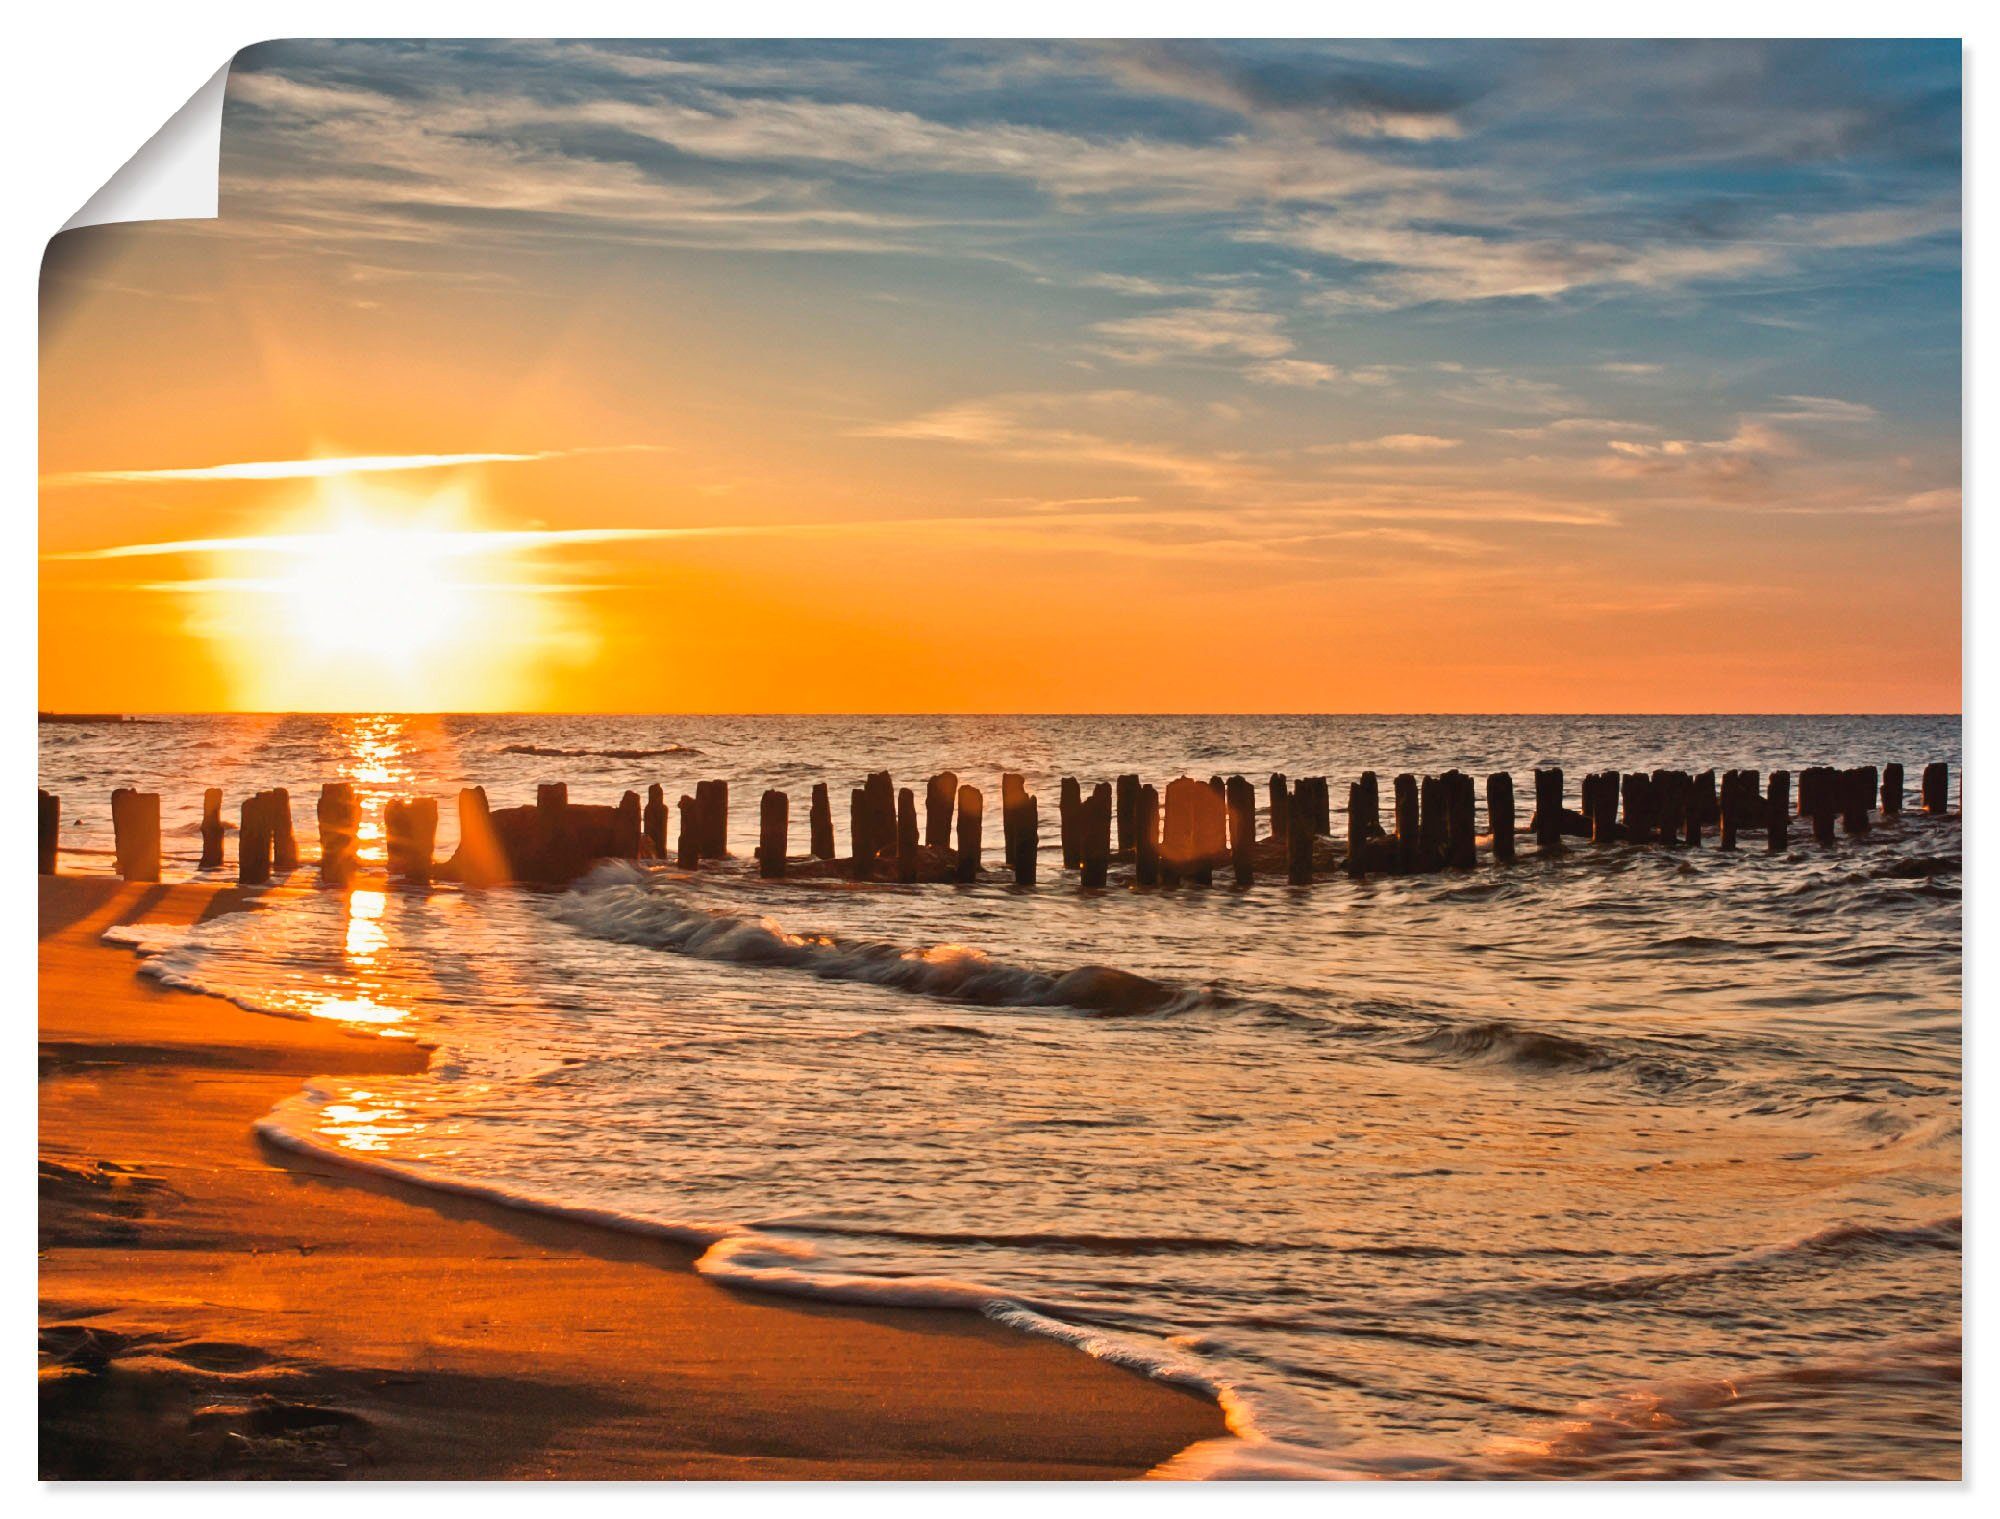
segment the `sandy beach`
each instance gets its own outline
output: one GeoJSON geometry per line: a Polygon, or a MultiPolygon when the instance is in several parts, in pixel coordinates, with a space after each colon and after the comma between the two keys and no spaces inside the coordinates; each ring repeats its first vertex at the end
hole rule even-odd
{"type": "Polygon", "coordinates": [[[1132,1478],[1225,1428],[1209,1401],[964,1313],[850,1310],[734,1293],[691,1272],[692,1251],[524,1215],[352,1174],[260,1144],[251,1124],[313,1074],[408,1070],[423,1051],[161,988],[137,976],[134,955],[99,938],[118,922],[186,923],[242,905],[233,889],[57,877],[40,881],[41,1475],[45,1478],[291,1477],[458,1478],[1132,1478]]]}

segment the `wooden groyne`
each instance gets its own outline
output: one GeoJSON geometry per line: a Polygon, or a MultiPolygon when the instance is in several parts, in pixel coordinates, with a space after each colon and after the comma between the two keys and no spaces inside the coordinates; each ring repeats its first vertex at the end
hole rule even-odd
{"type": "MultiPolygon", "coordinates": [[[[1348,784],[1338,838],[1329,777],[1271,774],[1264,783],[1267,829],[1258,833],[1258,784],[1244,775],[1175,778],[1159,786],[1129,772],[1088,785],[1076,775],[1058,778],[1059,859],[1085,891],[1106,888],[1116,865],[1129,865],[1132,886],[1167,889],[1213,885],[1219,871],[1243,889],[1269,875],[1301,888],[1328,876],[1413,875],[1519,861],[1523,833],[1550,859],[1576,848],[1700,849],[1708,838],[1728,853],[1761,834],[1767,853],[1788,851],[1794,816],[1827,848],[1903,817],[1904,768],[1894,761],[1881,767],[1808,766],[1798,771],[1597,771],[1581,776],[1573,808],[1559,767],[1534,770],[1534,811],[1520,827],[1512,772],[1484,776],[1487,830],[1476,831],[1476,777],[1454,769],[1437,775],[1397,774],[1389,781],[1393,810],[1385,827],[1380,777],[1370,770],[1348,784]]],[[[424,796],[388,798],[381,809],[387,877],[419,886],[442,880],[473,886],[568,883],[604,860],[673,861],[685,871],[728,858],[729,781],[711,777],[669,811],[663,786],[625,792],[616,804],[572,803],[564,781],[541,783],[533,805],[492,808],[483,786],[462,790],[457,799],[459,845],[446,861],[436,859],[439,803],[424,796]]],[[[763,878],[969,884],[984,879],[984,794],[949,770],[900,789],[880,770],[850,791],[848,854],[837,855],[828,783],[811,787],[806,855],[791,854],[791,797],[778,788],[760,794],[755,865],[763,878]]],[[[262,884],[301,867],[288,792],[278,787],[240,800],[236,875],[244,884],[262,884]]],[[[360,874],[361,807],[352,782],[323,785],[316,810],[319,878],[332,888],[351,886],[360,874]]],[[[120,787],[111,794],[115,869],[129,881],[160,879],[160,796],[120,787]]],[[[1001,872],[1019,888],[1036,887],[1042,852],[1038,800],[1018,771],[1001,774],[1001,872]]],[[[200,869],[225,869],[224,795],[213,787],[203,792],[200,869]]],[[[38,789],[38,870],[54,874],[58,865],[61,800],[38,789]]],[[[1951,778],[1945,763],[1923,769],[1919,799],[1927,816],[1946,812],[1951,778]]]]}

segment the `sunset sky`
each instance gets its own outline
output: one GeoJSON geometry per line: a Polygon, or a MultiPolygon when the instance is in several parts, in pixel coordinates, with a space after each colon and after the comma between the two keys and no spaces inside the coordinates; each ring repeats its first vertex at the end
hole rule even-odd
{"type": "Polygon", "coordinates": [[[275,43],[240,55],[228,86],[220,220],[81,230],[52,243],[43,283],[40,702],[65,710],[334,709],[704,711],[1957,711],[1960,704],[1960,62],[1958,44],[735,44],[275,43]]]}

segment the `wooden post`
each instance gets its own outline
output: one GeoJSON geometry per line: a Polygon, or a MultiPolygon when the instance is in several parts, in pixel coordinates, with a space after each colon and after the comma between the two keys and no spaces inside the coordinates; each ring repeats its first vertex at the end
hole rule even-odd
{"type": "Polygon", "coordinates": [[[1160,812],[1158,791],[1153,786],[1143,784],[1139,787],[1135,805],[1135,882],[1141,886],[1157,886],[1160,881],[1160,812]]]}
{"type": "Polygon", "coordinates": [[[903,884],[914,884],[918,879],[919,827],[915,797],[912,788],[905,787],[899,791],[896,838],[897,880],[903,884]]]}
{"type": "Polygon", "coordinates": [[[959,883],[971,883],[980,875],[983,846],[983,798],[980,791],[969,784],[961,784],[957,794],[957,854],[955,878],[959,883]]]}
{"type": "Polygon", "coordinates": [[[1280,844],[1284,842],[1291,812],[1289,787],[1287,777],[1281,773],[1272,773],[1269,780],[1269,805],[1271,838],[1280,844]]]}
{"type": "Polygon", "coordinates": [[[1413,774],[1406,772],[1394,777],[1393,790],[1397,848],[1397,869],[1399,873],[1412,873],[1417,870],[1420,853],[1420,815],[1418,782],[1413,774]]]}
{"type": "Polygon", "coordinates": [[[789,844],[788,825],[789,802],[787,792],[768,788],[762,795],[760,805],[760,840],[758,848],[759,875],[767,880],[784,877],[789,844]]]}
{"type": "Polygon", "coordinates": [[[1003,772],[1001,779],[1003,860],[1009,871],[1018,875],[1018,855],[1022,821],[1027,795],[1023,776],[1014,772],[1003,772]]]}
{"type": "Polygon", "coordinates": [[[202,847],[197,869],[206,870],[220,869],[223,863],[223,847],[225,832],[221,815],[222,793],[219,788],[206,788],[203,795],[203,813],[200,832],[202,847]]]}
{"type": "Polygon", "coordinates": [[[678,821],[676,863],[684,871],[698,868],[701,858],[701,840],[702,828],[700,804],[695,797],[683,794],[677,802],[678,821]]]}
{"type": "Polygon", "coordinates": [[[1107,883],[1110,852],[1113,805],[1112,787],[1100,781],[1080,807],[1079,817],[1082,887],[1101,890],[1107,883]]]}
{"type": "Polygon", "coordinates": [[[1137,774],[1121,774],[1116,779],[1116,801],[1117,849],[1120,854],[1135,848],[1138,832],[1137,821],[1140,778],[1137,774]]]}
{"type": "Polygon", "coordinates": [[[651,783],[648,788],[643,815],[643,833],[651,846],[653,857],[665,860],[667,851],[667,810],[664,798],[664,789],[660,783],[651,783]]]}
{"type": "Polygon", "coordinates": [[[1651,841],[1656,831],[1656,806],[1651,777],[1646,772],[1635,772],[1622,775],[1620,785],[1623,807],[1622,828],[1627,842],[1639,843],[1651,841]]]}
{"type": "Polygon", "coordinates": [[[1039,849],[1039,832],[1038,799],[1030,793],[1025,799],[1021,808],[1014,875],[1017,885],[1032,886],[1036,883],[1039,849]]]}
{"type": "MultiPolygon", "coordinates": [[[[336,888],[344,888],[350,884],[356,871],[359,824],[359,807],[352,784],[346,781],[323,784],[317,808],[317,819],[320,842],[320,874],[323,882],[336,888]]],[[[244,848],[239,829],[239,861],[244,848]]]]}
{"type": "MultiPolygon", "coordinates": [[[[1382,833],[1380,818],[1379,780],[1375,771],[1363,771],[1358,783],[1361,808],[1360,833],[1362,844],[1382,833]]],[[[1353,831],[1354,818],[1350,815],[1350,831],[1353,831]]],[[[1352,805],[1353,791],[1350,795],[1352,805]]]]}
{"type": "Polygon", "coordinates": [[[1078,813],[1082,802],[1080,783],[1074,776],[1065,776],[1061,778],[1059,794],[1059,836],[1063,869],[1075,869],[1080,863],[1081,857],[1078,813]]]}
{"type": "Polygon", "coordinates": [[[38,787],[38,873],[44,875],[56,875],[59,849],[60,808],[59,797],[38,787]]]}
{"type": "Polygon", "coordinates": [[[1693,799],[1691,810],[1700,825],[1715,825],[1719,818],[1719,803],[1717,793],[1716,772],[1711,768],[1693,777],[1693,799]]]}
{"type": "Polygon", "coordinates": [[[893,849],[898,825],[896,789],[889,771],[871,772],[867,777],[865,787],[869,816],[868,836],[870,843],[878,852],[893,849]]]}
{"type": "Polygon", "coordinates": [[[1311,777],[1309,793],[1313,832],[1318,836],[1330,838],[1332,834],[1329,780],[1324,776],[1311,777]]]}
{"type": "Polygon", "coordinates": [[[1870,830],[1869,813],[1875,801],[1878,785],[1873,767],[1852,767],[1839,772],[1836,794],[1843,827],[1849,835],[1867,834],[1870,830]]]}
{"type": "Polygon", "coordinates": [[[1607,844],[1615,840],[1618,834],[1617,819],[1621,776],[1618,771],[1606,771],[1593,777],[1594,785],[1588,810],[1591,829],[1591,841],[1595,844],[1607,844]]]}
{"type": "Polygon", "coordinates": [[[1348,830],[1346,853],[1346,867],[1349,873],[1358,879],[1364,873],[1365,851],[1367,836],[1365,829],[1365,801],[1361,781],[1350,783],[1348,790],[1347,818],[1348,830]]]}
{"type": "Polygon", "coordinates": [[[951,844],[953,808],[959,781],[955,773],[945,771],[932,776],[927,784],[926,799],[925,840],[928,847],[942,852],[948,850],[951,844]]]}
{"type": "Polygon", "coordinates": [[[1925,813],[1937,815],[1947,813],[1949,790],[1949,768],[1945,762],[1933,762],[1926,765],[1921,784],[1922,807],[1925,813]]]}
{"type": "Polygon", "coordinates": [[[701,809],[701,834],[699,845],[702,857],[712,859],[728,858],[727,838],[728,826],[728,782],[716,779],[697,782],[696,799],[701,809]]]}
{"type": "Polygon", "coordinates": [[[1538,851],[1542,853],[1557,853],[1563,850],[1561,823],[1564,792],[1563,771],[1559,768],[1537,768],[1534,772],[1536,800],[1534,822],[1538,851]]]}
{"type": "Polygon", "coordinates": [[[241,805],[239,831],[239,883],[244,884],[264,884],[271,879],[271,834],[269,822],[269,801],[266,793],[258,793],[245,799],[241,805]]]}
{"type": "Polygon", "coordinates": [[[508,880],[512,872],[492,826],[490,803],[483,786],[460,789],[457,800],[459,881],[462,886],[478,887],[496,884],[508,880]]]}
{"type": "Polygon", "coordinates": [[[1442,780],[1439,776],[1424,775],[1420,784],[1418,871],[1427,872],[1440,868],[1446,858],[1449,834],[1446,796],[1442,780]]]}
{"type": "Polygon", "coordinates": [[[851,868],[853,879],[863,882],[872,878],[875,859],[881,844],[874,836],[874,803],[866,787],[851,790],[850,811],[851,868]]]}
{"type": "Polygon", "coordinates": [[[809,806],[809,850],[814,858],[830,861],[835,858],[834,834],[830,806],[830,794],[827,782],[814,783],[809,806]]]}
{"type": "Polygon", "coordinates": [[[1811,799],[1811,817],[1815,841],[1823,845],[1835,843],[1835,828],[1838,805],[1837,790],[1837,772],[1827,767],[1813,767],[1814,784],[1811,799]]]}
{"type": "Polygon", "coordinates": [[[1194,880],[1202,886],[1212,886],[1215,865],[1228,855],[1226,786],[1221,777],[1213,777],[1206,785],[1190,795],[1193,828],[1194,880]]]}
{"type": "Polygon", "coordinates": [[[1788,827],[1790,812],[1790,772],[1780,769],[1772,771],[1769,777],[1765,813],[1767,848],[1768,852],[1780,852],[1788,847],[1788,827]]]}
{"type": "MultiPolygon", "coordinates": [[[[419,884],[428,884],[432,876],[438,810],[434,798],[422,797],[413,799],[392,799],[384,805],[385,848],[388,874],[419,884]]],[[[638,798],[632,798],[636,815],[638,798]]]]}
{"type": "Polygon", "coordinates": [[[1719,797],[1718,848],[1724,851],[1734,851],[1737,846],[1737,831],[1744,804],[1742,779],[1736,771],[1729,771],[1722,778],[1719,797]]]}
{"type": "Polygon", "coordinates": [[[641,858],[644,838],[643,809],[640,797],[636,791],[627,790],[622,795],[617,809],[613,837],[610,848],[610,857],[634,861],[641,858]]]}
{"type": "Polygon", "coordinates": [[[1685,771],[1677,773],[1683,800],[1684,840],[1688,847],[1699,848],[1702,841],[1702,828],[1707,820],[1703,809],[1700,777],[1691,776],[1685,771]]]}
{"type": "Polygon", "coordinates": [[[1254,861],[1256,794],[1254,786],[1242,775],[1233,775],[1226,781],[1226,801],[1228,816],[1228,835],[1234,883],[1240,887],[1247,887],[1254,882],[1254,861]]]}
{"type": "Polygon", "coordinates": [[[568,803],[566,782],[544,782],[537,785],[537,807],[546,820],[559,825],[568,803]]]}
{"type": "Polygon", "coordinates": [[[1285,839],[1288,883],[1293,886],[1311,886],[1313,878],[1313,809],[1309,791],[1295,788],[1290,797],[1290,812],[1286,822],[1285,839]]]}
{"type": "Polygon", "coordinates": [[[114,830],[116,870],[127,882],[157,882],[160,878],[161,853],[160,830],[160,800],[157,793],[142,793],[129,787],[113,790],[111,801],[114,830]]]}
{"type": "Polygon", "coordinates": [[[1212,879],[1212,870],[1205,849],[1206,808],[1214,793],[1201,781],[1183,776],[1169,783],[1165,791],[1161,851],[1161,860],[1176,880],[1191,879],[1207,885],[1212,879]]]}
{"type": "Polygon", "coordinates": [[[1445,776],[1447,801],[1448,845],[1448,861],[1454,869],[1472,869],[1476,867],[1476,792],[1472,777],[1455,769],[1445,776]]]}
{"type": "Polygon", "coordinates": [[[1486,784],[1487,809],[1492,836],[1492,851],[1496,863],[1513,863],[1516,857],[1515,840],[1515,801],[1512,777],[1508,771],[1490,774],[1486,784]]]}
{"type": "Polygon", "coordinates": [[[1880,799],[1881,810],[1885,819],[1899,816],[1903,810],[1904,788],[1904,766],[1898,762],[1888,762],[1883,766],[1880,799]]]}

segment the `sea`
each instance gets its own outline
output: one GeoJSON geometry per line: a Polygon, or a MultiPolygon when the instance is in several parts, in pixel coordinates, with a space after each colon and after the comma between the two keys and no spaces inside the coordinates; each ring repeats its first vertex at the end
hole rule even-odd
{"type": "Polygon", "coordinates": [[[435,1046],[424,1074],[314,1078],[258,1125],[265,1142],[435,1188],[693,1243],[700,1271],[731,1288],[854,1303],[962,1308],[1218,1398],[1234,1432],[1165,1462],[1161,1477],[1957,1478],[1961,1466],[1962,949],[1958,717],[1509,716],[802,717],[266,715],[41,726],[40,784],[62,795],[64,870],[109,871],[113,786],[161,792],[169,878],[198,878],[200,791],[289,787],[313,886],[313,802],[323,781],[351,779],[364,800],[364,858],[380,859],[383,799],[435,795],[449,852],[457,788],[482,783],[498,808],[562,779],[576,802],[727,779],[733,859],[699,868],[608,863],[572,888],[271,890],[259,908],[184,930],[119,930],[149,976],[267,1012],[435,1046]],[[1062,869],[1053,820],[1060,777],[1249,775],[1328,775],[1337,813],[1358,774],[1512,771],[1522,798],[1519,862],[1413,877],[1138,890],[1123,866],[1096,892],[1062,869]],[[1535,766],[1564,766],[1572,805],[1586,770],[1882,764],[1907,766],[1907,811],[1824,847],[1796,822],[1786,850],[1589,846],[1542,858],[1525,830],[1535,766]],[[749,860],[764,788],[790,792],[796,854],[811,784],[829,781],[844,854],[847,790],[879,768],[911,787],[948,768],[988,796],[986,879],[967,886],[759,880],[749,860]],[[998,781],[1015,769],[1044,800],[1039,885],[1016,888],[999,864],[998,781]],[[1949,813],[1916,810],[1923,764],[1952,765],[1949,813]]]}

